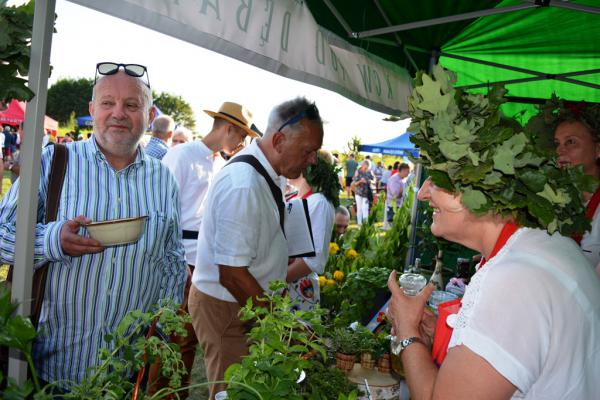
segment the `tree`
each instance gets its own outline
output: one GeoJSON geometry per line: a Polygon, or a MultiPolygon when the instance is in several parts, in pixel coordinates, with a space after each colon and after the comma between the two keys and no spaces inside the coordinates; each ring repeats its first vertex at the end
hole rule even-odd
{"type": "Polygon", "coordinates": [[[69,123],[70,114],[74,112],[78,116],[85,116],[89,114],[88,107],[89,102],[92,96],[93,82],[91,79],[81,78],[76,80],[70,78],[66,78],[58,81],[49,88],[47,102],[47,114],[58,121],[61,125],[69,123]]]}
{"type": "Polygon", "coordinates": [[[164,92],[157,94],[153,92],[154,103],[161,111],[163,113],[172,117],[177,124],[183,125],[191,130],[195,130],[195,120],[191,106],[180,96],[178,96],[164,92]]]}
{"type": "Polygon", "coordinates": [[[25,101],[30,100],[34,94],[27,86],[27,80],[19,76],[27,76],[30,60],[30,45],[32,33],[34,10],[34,2],[29,2],[18,7],[7,7],[4,0],[0,0],[0,39],[0,84],[0,103],[6,104],[12,99],[24,100],[25,101]]]}

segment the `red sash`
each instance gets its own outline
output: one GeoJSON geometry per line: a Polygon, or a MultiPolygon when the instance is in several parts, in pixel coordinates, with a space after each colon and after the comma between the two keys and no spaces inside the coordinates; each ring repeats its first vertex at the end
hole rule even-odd
{"type": "MultiPolygon", "coordinates": [[[[588,203],[586,209],[586,215],[591,221],[600,203],[600,186],[594,193],[592,197],[588,203]]],[[[582,235],[573,235],[572,237],[580,246],[582,238],[582,235]]]]}
{"type": "MultiPolygon", "coordinates": [[[[437,365],[441,365],[446,356],[450,340],[453,332],[453,328],[447,324],[447,318],[452,314],[457,314],[461,307],[461,298],[438,304],[438,317],[435,329],[432,351],[432,356],[437,365]]],[[[490,256],[490,259],[495,256],[519,227],[515,223],[509,222],[504,225],[490,256]]],[[[479,270],[483,267],[486,262],[484,257],[479,264],[479,270]]]]}

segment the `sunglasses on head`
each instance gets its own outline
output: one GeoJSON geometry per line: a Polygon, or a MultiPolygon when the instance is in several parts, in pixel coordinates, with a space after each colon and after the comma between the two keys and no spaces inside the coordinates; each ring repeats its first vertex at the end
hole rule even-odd
{"type": "Polygon", "coordinates": [[[295,115],[282,124],[278,131],[281,132],[286,126],[295,124],[304,118],[308,117],[310,119],[318,119],[319,115],[319,111],[314,103],[312,103],[304,110],[295,115]]]}
{"type": "Polygon", "coordinates": [[[128,64],[108,62],[101,62],[96,65],[96,73],[94,82],[94,86],[97,82],[99,75],[114,75],[120,70],[121,66],[126,74],[133,77],[140,78],[146,75],[146,82],[143,81],[146,86],[150,89],[149,79],[147,69],[145,66],[137,64],[128,64]]]}

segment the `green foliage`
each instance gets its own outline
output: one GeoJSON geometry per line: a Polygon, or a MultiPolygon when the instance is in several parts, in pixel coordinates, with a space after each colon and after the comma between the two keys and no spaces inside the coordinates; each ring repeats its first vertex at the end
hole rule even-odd
{"type": "Polygon", "coordinates": [[[165,92],[157,94],[153,92],[154,103],[163,113],[172,117],[176,123],[183,125],[189,129],[194,130],[196,126],[194,115],[191,106],[182,97],[165,92]]]}
{"type": "Polygon", "coordinates": [[[346,326],[352,322],[361,320],[373,308],[376,295],[381,292],[387,292],[387,281],[391,270],[381,267],[366,265],[357,269],[357,271],[349,274],[341,290],[341,302],[340,311],[336,317],[335,322],[335,326],[346,326]]]}
{"type": "Polygon", "coordinates": [[[474,213],[481,215],[490,213],[512,218],[521,226],[540,227],[551,233],[558,231],[564,235],[586,231],[589,227],[589,219],[585,219],[581,188],[585,187],[588,179],[584,177],[581,168],[559,169],[554,160],[535,145],[536,138],[533,132],[523,130],[517,122],[503,118],[500,111],[506,91],[503,87],[493,87],[487,95],[469,93],[454,89],[456,75],[436,65],[431,76],[421,72],[415,79],[415,89],[409,99],[409,111],[412,117],[412,123],[408,130],[415,133],[410,140],[420,148],[420,162],[427,167],[430,177],[436,185],[450,192],[462,194],[462,203],[474,213]]]}
{"type": "Polygon", "coordinates": [[[348,151],[351,153],[358,154],[361,143],[360,138],[357,136],[353,136],[349,142],[347,143],[348,151]]]}
{"type": "Polygon", "coordinates": [[[34,2],[32,1],[19,6],[8,7],[2,2],[0,9],[0,61],[0,102],[8,103],[10,100],[15,99],[27,101],[31,99],[34,94],[27,86],[27,80],[19,76],[27,76],[30,60],[30,45],[33,25],[34,7],[34,2]]]}
{"type": "Polygon", "coordinates": [[[319,361],[313,361],[310,367],[307,371],[307,380],[302,384],[308,394],[307,399],[312,400],[327,400],[356,399],[356,385],[350,382],[342,371],[336,368],[328,367],[319,361]]]}
{"type": "MultiPolygon", "coordinates": [[[[19,350],[27,361],[32,379],[20,386],[10,379],[7,387],[2,394],[3,399],[25,399],[33,395],[36,400],[54,398],[51,394],[55,388],[69,387],[69,393],[61,395],[61,399],[85,400],[130,398],[134,386],[128,377],[140,370],[145,364],[153,362],[157,356],[161,359],[161,374],[169,379],[171,387],[178,388],[181,383],[181,377],[185,371],[177,345],[165,342],[157,337],[145,338],[144,332],[153,321],[158,321],[164,333],[168,335],[175,333],[185,336],[184,324],[191,321],[191,317],[180,315],[174,305],[159,306],[152,312],[133,311],[126,315],[113,333],[105,337],[108,346],[100,350],[98,357],[100,364],[89,370],[85,379],[79,383],[65,382],[54,382],[41,389],[33,366],[32,351],[32,343],[36,336],[36,332],[29,319],[14,314],[16,306],[11,303],[10,292],[0,285],[0,346],[6,346],[19,350]]],[[[181,389],[163,389],[155,394],[151,399],[159,399],[181,389]]],[[[0,383],[4,379],[0,375],[0,383]]]]}
{"type": "Polygon", "coordinates": [[[355,330],[355,333],[357,337],[357,348],[360,353],[373,353],[377,349],[378,343],[377,339],[375,335],[371,330],[364,326],[358,325],[355,330]]]}
{"type": "Polygon", "coordinates": [[[296,382],[302,370],[307,370],[311,364],[306,355],[313,352],[326,359],[325,348],[318,335],[324,331],[320,321],[321,310],[292,312],[290,297],[277,294],[288,285],[280,282],[270,284],[270,293],[260,300],[267,303],[268,307],[253,307],[251,298],[240,312],[240,319],[253,322],[253,326],[248,335],[250,343],[249,353],[240,363],[231,365],[224,374],[229,386],[227,390],[229,400],[273,399],[303,399],[301,388],[296,382]],[[301,321],[308,323],[310,328],[301,321]]]}
{"type": "Polygon", "coordinates": [[[338,207],[340,203],[339,194],[342,189],[338,176],[339,167],[335,164],[331,164],[318,153],[317,161],[316,165],[309,166],[303,173],[304,177],[315,193],[322,193],[328,201],[332,203],[334,207],[338,207]]]}
{"type": "Polygon", "coordinates": [[[331,340],[331,347],[334,352],[350,355],[355,355],[359,352],[358,345],[359,342],[358,337],[355,333],[355,331],[346,327],[340,327],[334,329],[329,336],[331,340]]]}
{"type": "MultiPolygon", "coordinates": [[[[76,79],[66,78],[59,80],[48,89],[47,106],[46,110],[47,114],[58,121],[61,125],[70,124],[73,113],[77,116],[85,116],[89,115],[89,103],[92,98],[93,86],[93,80],[86,78],[82,78],[76,79]]],[[[74,130],[75,126],[70,129],[74,130]]]]}

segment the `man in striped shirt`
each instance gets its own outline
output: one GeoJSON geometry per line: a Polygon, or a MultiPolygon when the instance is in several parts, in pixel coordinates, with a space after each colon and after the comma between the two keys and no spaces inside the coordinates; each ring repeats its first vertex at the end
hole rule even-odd
{"type": "MultiPolygon", "coordinates": [[[[56,222],[44,224],[45,203],[53,145],[43,150],[34,254],[35,266],[50,262],[39,326],[39,336],[34,346],[34,359],[37,372],[43,381],[62,381],[60,385],[65,390],[85,377],[90,367],[99,364],[98,353],[101,348],[110,347],[102,337],[113,332],[120,321],[131,309],[146,311],[163,299],[181,303],[187,273],[180,227],[179,193],[173,176],[161,162],[146,155],[138,143],[154,114],[150,89],[139,74],[132,77],[129,65],[115,64],[115,70],[100,70],[100,78],[95,85],[89,112],[94,117],[94,135],[88,140],[68,144],[68,162],[56,222]],[[107,247],[88,237],[80,225],[87,222],[133,217],[149,216],[139,241],[130,244],[107,247]]],[[[0,203],[0,263],[14,263],[18,179],[0,203]]]]}

